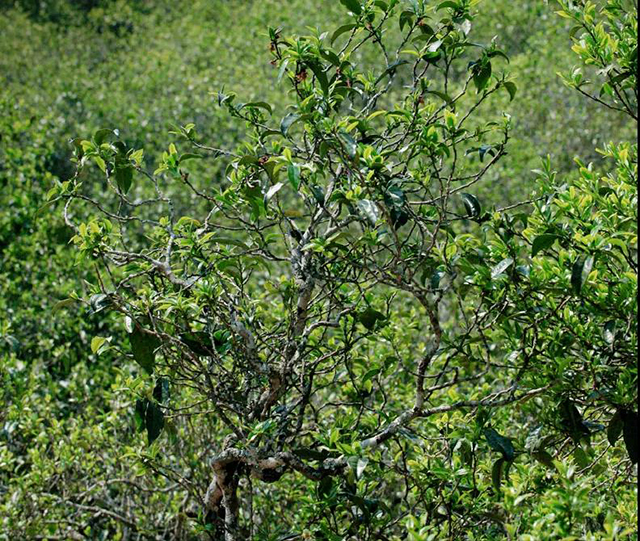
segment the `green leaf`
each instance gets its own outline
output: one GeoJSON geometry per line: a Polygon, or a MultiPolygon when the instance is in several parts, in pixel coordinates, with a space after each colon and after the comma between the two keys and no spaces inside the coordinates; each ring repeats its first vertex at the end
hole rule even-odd
{"type": "Polygon", "coordinates": [[[95,132],[93,139],[96,145],[100,146],[110,138],[115,137],[114,131],[110,129],[100,129],[95,132]]]}
{"type": "Polygon", "coordinates": [[[496,279],[504,273],[514,264],[514,260],[511,258],[506,258],[498,264],[492,269],[492,279],[496,279]]]}
{"type": "Polygon", "coordinates": [[[280,83],[285,74],[290,60],[287,57],[282,63],[279,70],[277,78],[277,82],[280,83]]]}
{"type": "Polygon", "coordinates": [[[564,400],[559,407],[559,413],[563,430],[570,435],[573,440],[577,442],[584,436],[588,435],[590,433],[587,427],[585,426],[582,415],[575,405],[571,400],[564,400]]]}
{"type": "Polygon", "coordinates": [[[404,208],[406,201],[406,196],[400,187],[394,186],[389,188],[384,197],[385,203],[388,208],[393,227],[398,229],[407,224],[409,220],[409,215],[404,208]]]}
{"type": "Polygon", "coordinates": [[[638,421],[638,413],[636,412],[625,411],[623,414],[623,421],[624,425],[623,430],[623,435],[625,443],[630,459],[633,464],[637,464],[639,460],[638,421]]]}
{"type": "Polygon", "coordinates": [[[317,185],[312,185],[310,189],[314,197],[319,204],[322,205],[325,203],[325,197],[326,197],[322,187],[317,185]]]}
{"type": "Polygon", "coordinates": [[[446,275],[446,273],[440,270],[439,270],[433,273],[430,281],[430,285],[433,290],[436,290],[440,288],[440,284],[442,280],[446,275]]]}
{"type": "Polygon", "coordinates": [[[380,212],[378,206],[374,202],[365,199],[357,202],[358,209],[359,209],[363,216],[367,218],[371,225],[375,226],[378,221],[380,216],[380,212]]]}
{"type": "Polygon", "coordinates": [[[443,41],[441,40],[437,40],[433,42],[427,47],[427,51],[430,53],[435,53],[439,50],[442,45],[443,41]]]}
{"type": "Polygon", "coordinates": [[[356,469],[356,476],[359,480],[364,472],[364,471],[369,463],[369,460],[365,458],[362,458],[358,460],[358,461],[356,469]]]}
{"type": "Polygon", "coordinates": [[[259,163],[259,159],[255,156],[251,155],[246,155],[241,158],[237,161],[238,166],[252,165],[257,164],[259,163]]]}
{"type": "Polygon", "coordinates": [[[387,75],[393,75],[400,66],[410,63],[406,60],[400,60],[395,62],[394,62],[388,66],[384,72],[380,75],[376,81],[376,85],[387,75]]]}
{"type": "Polygon", "coordinates": [[[148,445],[151,445],[159,436],[164,426],[164,415],[162,411],[156,403],[149,401],[147,406],[145,418],[145,423],[147,431],[148,445]]]}
{"type": "Polygon", "coordinates": [[[356,24],[347,24],[338,28],[333,34],[331,38],[331,45],[342,35],[353,30],[354,29],[358,27],[358,25],[356,24]]]}
{"type": "Polygon", "coordinates": [[[290,183],[296,192],[298,191],[300,184],[300,167],[295,164],[290,164],[288,167],[288,179],[290,183]]]}
{"type": "Polygon", "coordinates": [[[252,102],[245,104],[243,108],[258,108],[266,110],[271,116],[273,113],[273,109],[272,107],[269,103],[261,101],[257,101],[259,102],[252,102]]]}
{"type": "Polygon", "coordinates": [[[551,234],[543,234],[534,239],[532,249],[532,257],[536,257],[539,253],[548,249],[555,243],[555,241],[561,238],[557,235],[551,234]]]}
{"type": "Polygon", "coordinates": [[[532,453],[533,458],[542,464],[550,469],[555,469],[555,464],[554,464],[552,455],[546,451],[542,450],[539,450],[532,453]]]}
{"type": "Polygon", "coordinates": [[[603,332],[603,336],[605,341],[608,345],[614,345],[616,338],[616,321],[610,321],[605,324],[603,332]]]}
{"type": "Polygon", "coordinates": [[[490,62],[486,62],[477,65],[474,69],[473,76],[473,80],[476,87],[478,93],[485,89],[491,77],[492,73],[492,67],[490,62]]]}
{"type": "Polygon", "coordinates": [[[214,355],[215,347],[208,332],[203,331],[195,332],[180,335],[180,341],[187,345],[192,352],[199,356],[210,357],[214,355]]]}
{"type": "Polygon", "coordinates": [[[227,245],[240,247],[246,250],[250,249],[246,243],[241,240],[233,238],[227,237],[214,237],[211,241],[221,245],[227,245]]]}
{"type": "Polygon", "coordinates": [[[205,157],[201,155],[193,153],[186,153],[182,155],[181,155],[179,159],[181,163],[189,160],[196,159],[202,159],[205,157]]]}
{"type": "Polygon", "coordinates": [[[146,414],[148,403],[147,399],[142,400],[138,399],[135,404],[134,417],[135,422],[137,431],[140,432],[145,429],[146,425],[146,414]]]}
{"type": "Polygon", "coordinates": [[[575,460],[577,464],[580,468],[586,468],[590,466],[592,462],[589,456],[585,450],[581,446],[577,446],[573,454],[575,460]]]}
{"type": "Polygon", "coordinates": [[[440,3],[436,9],[436,11],[447,8],[458,10],[460,6],[459,6],[457,2],[451,1],[447,1],[440,3]]]}
{"type": "Polygon", "coordinates": [[[106,164],[104,160],[101,156],[97,155],[95,155],[91,157],[93,160],[103,173],[107,172],[106,171],[106,164]]]}
{"type": "Polygon", "coordinates": [[[357,144],[354,138],[350,134],[345,131],[341,131],[338,135],[343,143],[347,153],[350,158],[353,159],[356,157],[357,149],[357,144]]]}
{"type": "Polygon", "coordinates": [[[111,305],[111,301],[109,297],[105,294],[100,294],[92,295],[89,302],[91,309],[94,314],[98,313],[104,310],[111,305]]]}
{"type": "Polygon", "coordinates": [[[483,431],[485,437],[490,447],[494,450],[502,453],[504,459],[511,461],[515,459],[515,449],[510,439],[500,435],[494,428],[488,428],[483,431]]]}
{"type": "Polygon", "coordinates": [[[358,314],[358,321],[368,330],[373,331],[378,323],[387,320],[386,316],[380,312],[370,307],[363,311],[358,314]]]}
{"type": "Polygon", "coordinates": [[[77,301],[78,303],[77,299],[72,298],[68,298],[59,301],[54,305],[51,311],[52,314],[54,314],[60,310],[66,307],[75,304],[77,301]]]}
{"type": "Polygon", "coordinates": [[[103,345],[107,342],[107,338],[97,336],[92,338],[90,346],[91,348],[92,353],[97,354],[99,353],[103,345]]]}
{"type": "Polygon", "coordinates": [[[352,12],[357,15],[360,15],[362,12],[362,7],[359,1],[357,0],[340,0],[340,2],[352,12]]]}
{"type": "Polygon", "coordinates": [[[438,97],[450,105],[453,103],[453,99],[447,94],[443,92],[430,90],[425,93],[430,94],[432,94],[438,97]]]}
{"type": "Polygon", "coordinates": [[[496,492],[501,493],[501,486],[504,468],[506,462],[506,458],[499,458],[494,464],[492,468],[492,479],[493,485],[496,490],[496,492]]]}
{"type": "Polygon", "coordinates": [[[413,23],[413,19],[415,15],[415,13],[411,11],[407,10],[400,14],[399,20],[400,30],[402,32],[404,28],[404,26],[409,25],[410,27],[413,23]]]}
{"type": "Polygon", "coordinates": [[[157,379],[157,381],[153,391],[153,396],[156,401],[160,404],[167,404],[169,397],[169,382],[166,378],[162,377],[157,379]]]}
{"type": "Polygon", "coordinates": [[[135,327],[133,332],[129,335],[133,356],[137,363],[146,371],[151,374],[153,372],[155,364],[155,350],[158,348],[159,344],[157,337],[145,331],[139,327],[135,327]]]}
{"type": "Polygon", "coordinates": [[[284,117],[281,123],[280,130],[283,136],[287,137],[290,127],[296,122],[300,119],[300,115],[292,113],[284,117]]]}
{"type": "Polygon", "coordinates": [[[510,101],[512,101],[515,99],[517,92],[517,85],[514,83],[509,81],[504,83],[504,86],[510,96],[510,101]]]}
{"type": "Polygon", "coordinates": [[[590,275],[594,265],[594,256],[589,256],[587,257],[580,257],[576,262],[573,267],[571,282],[573,290],[576,295],[580,294],[590,275]]]}
{"type": "Polygon", "coordinates": [[[117,164],[115,171],[116,182],[121,191],[125,194],[128,192],[132,184],[133,176],[133,168],[129,165],[123,165],[117,164]]]}
{"type": "Polygon", "coordinates": [[[329,94],[329,82],[326,74],[321,64],[316,62],[311,62],[307,64],[313,72],[317,79],[325,96],[329,94]]]}
{"type": "Polygon", "coordinates": [[[622,435],[624,428],[623,412],[619,410],[614,415],[611,419],[608,426],[607,431],[607,437],[609,442],[611,446],[615,446],[618,441],[622,435]]]}
{"type": "Polygon", "coordinates": [[[464,193],[460,195],[463,199],[468,216],[473,218],[477,218],[481,215],[482,211],[482,207],[478,199],[473,195],[468,193],[464,193]]]}

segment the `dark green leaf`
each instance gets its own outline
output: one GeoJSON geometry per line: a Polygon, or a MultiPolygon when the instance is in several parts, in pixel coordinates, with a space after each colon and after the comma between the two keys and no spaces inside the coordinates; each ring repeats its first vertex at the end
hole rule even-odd
{"type": "Polygon", "coordinates": [[[357,0],[340,0],[340,2],[352,12],[357,15],[360,15],[362,12],[362,7],[359,1],[357,0]]]}
{"type": "Polygon", "coordinates": [[[413,19],[415,15],[415,13],[407,10],[407,11],[402,12],[399,18],[400,30],[403,31],[405,25],[406,26],[407,25],[411,26],[413,23],[413,19]]]}
{"type": "Polygon", "coordinates": [[[331,38],[331,44],[333,45],[334,42],[342,35],[353,30],[354,29],[358,27],[358,25],[356,24],[347,24],[338,28],[333,34],[331,38]]]}
{"type": "Polygon", "coordinates": [[[438,97],[444,101],[448,104],[451,105],[453,101],[451,97],[447,94],[443,92],[437,91],[429,91],[425,92],[428,94],[432,94],[438,97]]]}
{"type": "Polygon", "coordinates": [[[506,458],[499,458],[494,464],[492,470],[492,477],[493,485],[496,490],[496,492],[501,493],[501,486],[504,468],[506,462],[506,458]]]}
{"type": "Polygon", "coordinates": [[[321,205],[323,205],[325,201],[325,194],[322,187],[320,186],[314,185],[310,187],[312,193],[317,202],[321,205]]]}
{"type": "Polygon", "coordinates": [[[586,468],[590,466],[592,461],[586,451],[581,447],[577,446],[573,454],[575,460],[577,465],[581,468],[586,468]]]}
{"type": "Polygon", "coordinates": [[[298,165],[294,164],[290,164],[288,167],[288,179],[295,191],[298,191],[300,184],[300,169],[298,165]]]}
{"type": "Polygon", "coordinates": [[[148,439],[148,444],[151,445],[159,436],[164,426],[164,415],[162,411],[155,402],[148,402],[145,419],[148,439]]]}
{"type": "Polygon", "coordinates": [[[630,459],[633,464],[637,464],[639,460],[638,421],[638,413],[636,412],[625,411],[623,414],[623,421],[624,425],[623,430],[623,435],[625,443],[630,459]]]}
{"type": "Polygon", "coordinates": [[[239,159],[237,163],[240,166],[255,164],[259,163],[259,159],[255,156],[250,155],[246,155],[239,159]]]}
{"type": "Polygon", "coordinates": [[[609,443],[614,447],[622,435],[624,427],[623,412],[618,410],[611,419],[608,426],[607,432],[607,436],[609,443]]]}
{"type": "Polygon", "coordinates": [[[317,494],[320,499],[327,497],[332,492],[333,486],[333,479],[330,475],[322,479],[317,485],[317,494]]]}
{"type": "Polygon", "coordinates": [[[186,153],[182,155],[181,155],[179,159],[180,162],[182,162],[194,159],[201,159],[205,158],[202,155],[193,153],[186,153]]]}
{"type": "Polygon", "coordinates": [[[371,331],[375,329],[378,322],[386,321],[386,316],[380,312],[370,307],[363,311],[358,314],[358,320],[366,329],[371,331]]]}
{"type": "Polygon", "coordinates": [[[473,195],[468,193],[464,193],[460,195],[463,199],[463,200],[468,216],[473,218],[477,218],[481,215],[482,211],[482,207],[478,199],[473,195]]]}
{"type": "Polygon", "coordinates": [[[157,379],[157,381],[153,391],[153,396],[156,401],[160,404],[167,404],[169,397],[169,382],[166,378],[162,377],[157,379]]]}
{"type": "Polygon", "coordinates": [[[510,96],[510,101],[513,101],[516,96],[517,92],[517,85],[514,83],[509,81],[504,83],[504,86],[510,96]]]}
{"type": "Polygon", "coordinates": [[[198,332],[193,332],[180,335],[180,340],[186,345],[187,345],[192,352],[199,356],[209,357],[215,354],[214,353],[215,349],[208,332],[203,331],[198,332]]]}
{"type": "Polygon", "coordinates": [[[299,120],[300,116],[294,113],[286,115],[281,123],[280,129],[283,136],[287,137],[289,130],[293,124],[299,120]]]}
{"type": "Polygon", "coordinates": [[[556,240],[560,239],[559,235],[547,234],[538,236],[533,242],[532,251],[532,257],[536,257],[539,253],[548,249],[554,244],[556,240]]]}
{"type": "Polygon", "coordinates": [[[594,264],[594,259],[593,255],[588,257],[580,257],[573,266],[571,281],[573,290],[576,295],[580,294],[590,275],[594,264]]]}
{"type": "Polygon", "coordinates": [[[273,109],[271,105],[266,102],[258,101],[259,102],[254,102],[248,103],[244,105],[244,108],[258,108],[266,110],[269,114],[270,116],[273,112],[273,109]]]}
{"type": "Polygon", "coordinates": [[[385,203],[388,208],[394,228],[398,229],[408,223],[409,219],[408,213],[403,209],[406,201],[406,197],[403,191],[398,187],[390,187],[385,195],[385,203]]]}
{"type": "Polygon", "coordinates": [[[116,164],[115,173],[116,180],[117,184],[120,189],[125,195],[129,190],[132,184],[133,176],[133,167],[127,164],[116,164]]]}
{"type": "Polygon", "coordinates": [[[328,96],[329,90],[329,82],[326,74],[324,70],[322,64],[314,62],[310,62],[308,65],[313,72],[317,79],[319,83],[324,94],[328,96]]]}
{"type": "Polygon", "coordinates": [[[511,62],[509,58],[503,51],[499,50],[495,50],[488,52],[487,56],[490,58],[499,57],[497,56],[504,58],[507,62],[511,62]]]}
{"type": "Polygon", "coordinates": [[[376,81],[376,85],[377,84],[387,75],[391,75],[395,74],[396,70],[401,66],[410,63],[406,60],[400,60],[395,62],[394,62],[388,66],[386,70],[380,75],[376,81]]]}
{"type": "Polygon", "coordinates": [[[490,62],[486,62],[475,66],[473,74],[473,80],[478,92],[479,92],[485,89],[491,77],[492,73],[492,67],[490,62]]]}
{"type": "Polygon", "coordinates": [[[99,146],[109,139],[115,137],[114,131],[110,129],[100,129],[95,132],[93,139],[96,145],[99,146]]]}
{"type": "Polygon", "coordinates": [[[135,360],[143,369],[149,373],[153,373],[155,362],[155,351],[159,345],[158,338],[137,326],[129,336],[133,355],[135,360]]]}
{"type": "Polygon", "coordinates": [[[532,456],[539,462],[550,469],[555,469],[555,465],[553,462],[553,458],[551,454],[543,450],[532,452],[532,456]]]}
{"type": "Polygon", "coordinates": [[[52,310],[52,314],[54,314],[60,310],[74,304],[79,301],[76,300],[78,299],[71,298],[67,298],[59,301],[53,306],[52,310]]]}
{"type": "Polygon", "coordinates": [[[338,135],[343,143],[348,156],[352,159],[356,158],[357,148],[357,144],[354,138],[350,134],[345,131],[341,131],[338,135]]]}
{"type": "Polygon", "coordinates": [[[511,461],[515,459],[515,449],[510,439],[500,435],[494,428],[488,428],[483,431],[485,437],[490,447],[494,450],[502,453],[504,459],[511,461]]]}
{"type": "Polygon", "coordinates": [[[135,404],[134,417],[135,422],[137,431],[140,432],[145,429],[146,423],[146,413],[148,404],[148,400],[141,400],[137,399],[135,404]]]}
{"type": "Polygon", "coordinates": [[[230,246],[234,246],[242,248],[246,250],[250,249],[248,245],[242,240],[229,237],[216,236],[211,241],[221,245],[230,246]]]}
{"type": "Polygon", "coordinates": [[[561,426],[566,433],[571,436],[574,441],[578,442],[584,436],[589,435],[589,430],[584,424],[582,415],[573,402],[569,400],[564,400],[559,407],[559,411],[561,422],[561,426]]]}
{"type": "Polygon", "coordinates": [[[438,11],[442,9],[448,8],[456,10],[460,7],[457,2],[451,1],[446,1],[441,3],[440,3],[436,9],[436,11],[438,11]]]}

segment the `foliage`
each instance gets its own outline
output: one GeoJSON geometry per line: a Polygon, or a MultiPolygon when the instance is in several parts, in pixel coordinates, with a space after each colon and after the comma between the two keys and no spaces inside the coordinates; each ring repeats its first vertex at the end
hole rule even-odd
{"type": "Polygon", "coordinates": [[[0,445],[0,538],[102,538],[243,539],[635,539],[637,436],[637,147],[628,142],[636,128],[636,10],[620,1],[561,3],[557,18],[540,2],[332,2],[319,13],[310,2],[265,2],[243,11],[235,3],[193,2],[187,10],[167,2],[94,2],[86,6],[59,0],[3,11],[0,65],[7,98],[0,123],[1,205],[12,210],[0,215],[2,414],[0,445]],[[535,185],[521,190],[538,155],[548,152],[535,185]],[[563,40],[570,34],[583,67],[577,72],[563,40]],[[275,28],[263,36],[265,21],[281,22],[300,37],[275,28]],[[169,118],[174,139],[167,147],[161,134],[169,118]],[[67,148],[66,141],[80,132],[94,135],[67,148]],[[77,265],[64,246],[74,234],[77,265]],[[556,70],[565,71],[566,90],[556,82],[556,70]],[[77,172],[65,161],[73,148],[77,172]],[[334,32],[304,29],[305,21],[334,32]],[[270,40],[273,66],[263,59],[270,40]]]}

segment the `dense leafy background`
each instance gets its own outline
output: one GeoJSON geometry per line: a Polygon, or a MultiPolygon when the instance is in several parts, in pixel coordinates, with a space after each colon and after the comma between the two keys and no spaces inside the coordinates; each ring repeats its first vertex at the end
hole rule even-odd
{"type": "MultiPolygon", "coordinates": [[[[344,21],[345,9],[339,2],[313,2],[306,0],[225,1],[195,0],[185,5],[163,0],[19,1],[0,5],[0,378],[0,539],[194,539],[204,520],[188,495],[191,487],[200,491],[209,478],[205,456],[217,422],[206,418],[177,426],[164,437],[172,441],[160,473],[154,466],[162,449],[147,449],[146,440],[136,430],[131,389],[139,381],[137,366],[114,349],[101,355],[90,345],[95,335],[112,336],[114,343],[121,343],[125,327],[95,303],[65,302],[73,294],[88,300],[97,283],[91,268],[77,264],[68,246],[71,235],[60,214],[44,204],[52,185],[73,175],[70,139],[116,126],[133,148],[144,148],[151,169],[167,142],[170,125],[194,122],[203,139],[228,148],[243,138],[244,126],[218,107],[213,93],[223,88],[239,93],[243,101],[266,100],[282,115],[289,100],[269,61],[267,25],[282,27],[286,33],[304,32],[307,25],[330,31],[344,21]]],[[[473,29],[478,41],[496,40],[512,59],[508,67],[519,85],[516,101],[503,94],[494,107],[510,111],[514,126],[508,155],[493,169],[479,196],[485,205],[505,205],[528,197],[536,188],[540,156],[549,156],[558,177],[577,180],[577,189],[584,191],[611,168],[597,150],[613,140],[624,143],[634,139],[636,126],[623,115],[597,106],[563,84],[556,72],[569,73],[578,60],[571,50],[571,21],[557,16],[547,2],[493,0],[482,3],[473,29]],[[593,168],[575,166],[575,156],[593,168]]],[[[438,502],[434,512],[447,516],[447,504],[466,508],[482,528],[465,533],[467,539],[636,539],[636,490],[627,473],[608,474],[626,458],[623,446],[610,453],[601,437],[591,447],[556,463],[553,475],[543,463],[517,462],[502,495],[489,490],[474,499],[450,486],[452,473],[465,468],[464,453],[449,453],[450,461],[424,464],[428,444],[419,452],[400,445],[395,449],[398,468],[412,468],[421,486],[421,501],[438,502]]],[[[377,514],[375,495],[402,500],[401,490],[382,456],[372,456],[356,492],[374,497],[344,502],[337,489],[291,478],[275,495],[269,486],[256,486],[253,507],[262,527],[255,539],[283,539],[302,525],[317,525],[309,539],[381,539],[375,532],[389,527],[387,513],[377,514]],[[348,533],[349,525],[365,513],[375,517],[366,529],[348,533]]],[[[458,413],[425,429],[446,433],[458,450],[477,438],[475,421],[458,413]]],[[[397,516],[397,531],[415,541],[445,538],[415,510],[407,509],[407,516],[397,516]]],[[[562,209],[530,224],[521,236],[530,242],[579,218],[562,209]]],[[[608,159],[618,161],[618,177],[627,179],[618,201],[635,201],[635,177],[624,166],[629,157],[610,147],[608,159]]],[[[519,449],[526,448],[527,428],[508,425],[508,412],[494,422],[506,428],[519,449]]],[[[491,486],[492,451],[486,446],[479,466],[486,486],[491,486]]],[[[605,222],[593,235],[624,234],[627,223],[605,222]]],[[[539,263],[550,281],[567,278],[551,260],[539,263]]],[[[490,234],[484,240],[499,264],[505,246],[490,234]]],[[[620,405],[631,405],[626,393],[637,384],[633,374],[620,387],[620,405]]],[[[219,183],[219,166],[198,165],[200,175],[219,183]]],[[[603,323],[611,317],[605,293],[595,300],[603,323]]],[[[385,331],[401,345],[405,322],[400,321],[385,331]]],[[[636,294],[632,278],[617,291],[620,298],[636,294]]],[[[571,261],[581,248],[565,245],[559,257],[571,261]]],[[[567,205],[587,204],[569,189],[563,196],[567,205]]],[[[615,308],[633,317],[638,307],[621,304],[615,308]]],[[[554,324],[566,330],[577,324],[570,317],[554,324]]],[[[539,290],[553,305],[553,288],[539,290]]],[[[551,167],[540,174],[551,184],[551,167]]],[[[551,379],[559,368],[545,365],[551,379]]],[[[638,242],[631,231],[624,244],[638,242]]],[[[587,349],[597,338],[586,336],[587,349]]],[[[553,415],[548,404],[541,415],[553,415]]]]}

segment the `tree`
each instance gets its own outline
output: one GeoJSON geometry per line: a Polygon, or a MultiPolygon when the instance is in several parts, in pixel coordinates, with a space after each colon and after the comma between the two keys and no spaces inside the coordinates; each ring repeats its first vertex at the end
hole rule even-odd
{"type": "MultiPolygon", "coordinates": [[[[273,538],[277,528],[269,523],[268,497],[281,509],[296,506],[296,519],[281,535],[305,529],[320,539],[379,539],[416,526],[415,540],[442,532],[452,538],[470,528],[491,535],[509,528],[488,512],[519,457],[527,456],[553,468],[550,443],[558,443],[557,459],[563,456],[562,431],[578,444],[597,427],[585,422],[577,406],[600,357],[590,355],[594,322],[572,342],[566,333],[591,312],[582,295],[594,264],[613,271],[602,258],[562,237],[564,224],[585,226],[587,217],[559,211],[561,198],[522,202],[538,206],[530,222],[512,212],[521,206],[486,210],[473,192],[494,164],[506,154],[511,118],[505,114],[486,122],[480,115],[497,91],[516,96],[517,86],[501,71],[508,58],[494,42],[481,46],[470,40],[474,0],[460,0],[431,7],[419,2],[341,0],[351,17],[333,33],[287,38],[270,29],[272,58],[293,99],[281,119],[266,102],[239,103],[236,94],[220,92],[216,98],[232,117],[246,124],[248,141],[231,151],[200,141],[195,125],[180,126],[154,174],[146,170],[142,149],[129,148],[116,131],[100,129],[91,140],[75,140],[77,173],[50,195],[65,202],[65,216],[82,260],[95,266],[100,286],[90,301],[121,315],[130,337],[128,346],[97,335],[91,345],[96,354],[111,348],[140,364],[140,377],[131,382],[136,418],[152,448],[140,458],[151,468],[176,481],[202,509],[204,530],[214,539],[273,538]],[[180,457],[180,440],[190,437],[195,419],[212,474],[208,488],[189,480],[187,464],[172,470],[162,459],[162,452],[180,457]],[[532,417],[543,420],[561,398],[558,433],[537,429],[521,452],[522,431],[507,427],[509,419],[525,427],[532,417]],[[203,175],[207,158],[227,165],[213,181],[203,175]],[[567,243],[566,252],[546,260],[552,237],[567,243]],[[573,262],[572,279],[566,280],[565,261],[583,251],[591,254],[573,262]],[[99,185],[92,180],[89,164],[103,173],[99,185]],[[316,490],[311,502],[302,497],[311,486],[316,490]],[[579,355],[573,364],[565,360],[576,349],[579,355]],[[550,316],[541,323],[533,308],[550,316]]],[[[609,341],[599,346],[624,375],[619,398],[605,404],[618,406],[623,426],[628,428],[630,386],[635,384],[632,343],[609,341]]],[[[627,173],[620,175],[622,207],[612,208],[610,253],[634,233],[623,212],[633,206],[627,173]]],[[[623,251],[615,262],[625,268],[612,294],[620,300],[636,287],[626,266],[635,266],[635,254],[623,251]]],[[[602,298],[595,297],[599,320],[615,316],[602,298]]],[[[637,305],[621,302],[626,332],[637,305]]],[[[554,178],[548,167],[546,191],[554,178]]]]}

